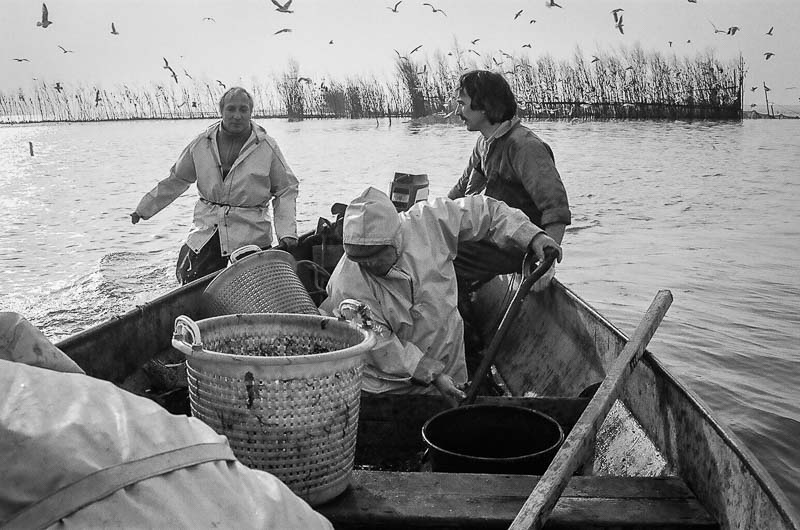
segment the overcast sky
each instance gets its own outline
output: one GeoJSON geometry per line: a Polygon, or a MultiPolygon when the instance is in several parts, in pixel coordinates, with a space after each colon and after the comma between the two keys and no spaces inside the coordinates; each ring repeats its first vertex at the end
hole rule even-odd
{"type": "Polygon", "coordinates": [[[741,51],[747,66],[745,103],[764,103],[763,82],[770,88],[770,100],[782,104],[800,104],[800,77],[800,0],[634,0],[555,0],[561,7],[546,7],[546,0],[433,0],[429,2],[446,13],[435,12],[420,0],[401,0],[396,13],[390,10],[397,0],[294,0],[290,7],[293,13],[279,13],[270,0],[47,0],[51,25],[45,29],[35,26],[41,15],[41,3],[35,0],[2,0],[3,11],[0,17],[0,91],[31,86],[32,81],[71,83],[112,89],[117,83],[141,84],[173,82],[162,67],[164,56],[180,76],[191,75],[196,79],[221,80],[228,84],[250,85],[254,79],[267,82],[273,74],[285,71],[290,60],[298,61],[302,75],[317,79],[325,76],[342,80],[347,76],[390,76],[394,70],[395,50],[405,55],[418,45],[423,46],[410,57],[421,59],[437,50],[451,51],[455,38],[464,49],[472,47],[481,54],[528,53],[532,59],[546,52],[556,58],[570,58],[579,44],[585,57],[638,44],[645,50],[691,57],[712,50],[720,60],[735,59],[741,51]],[[624,35],[615,28],[611,10],[622,7],[624,35]],[[715,33],[714,28],[725,30],[738,25],[736,34],[715,33]],[[111,35],[112,21],[119,34],[111,35]],[[16,62],[13,58],[26,58],[30,62],[16,62]],[[293,31],[273,34],[284,27],[293,31]],[[775,53],[766,61],[765,52],[775,53]],[[748,87],[761,87],[752,93],[748,87]]]}

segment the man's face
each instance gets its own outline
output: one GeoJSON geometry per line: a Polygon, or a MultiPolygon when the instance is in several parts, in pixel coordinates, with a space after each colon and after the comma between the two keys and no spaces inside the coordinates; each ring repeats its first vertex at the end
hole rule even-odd
{"type": "Polygon", "coordinates": [[[385,276],[397,261],[399,256],[395,247],[391,245],[353,245],[345,243],[344,248],[348,258],[358,264],[370,273],[377,276],[385,276]]]}
{"type": "Polygon", "coordinates": [[[222,123],[225,130],[233,134],[238,134],[250,128],[251,110],[249,100],[242,92],[236,92],[226,98],[222,111],[222,123]]]}
{"type": "Polygon", "coordinates": [[[479,131],[485,126],[490,124],[486,116],[484,111],[477,110],[473,110],[471,106],[471,99],[469,95],[462,91],[458,94],[457,103],[458,104],[457,111],[459,116],[465,123],[467,130],[472,131],[479,131]]]}

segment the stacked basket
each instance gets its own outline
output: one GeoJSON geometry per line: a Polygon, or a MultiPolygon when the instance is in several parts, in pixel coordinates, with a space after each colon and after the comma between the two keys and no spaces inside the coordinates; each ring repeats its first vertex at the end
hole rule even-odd
{"type": "Polygon", "coordinates": [[[305,291],[299,296],[285,295],[298,289],[293,260],[285,251],[266,251],[242,259],[221,273],[208,288],[217,285],[207,295],[212,307],[223,312],[241,311],[241,304],[258,306],[244,314],[227,314],[197,321],[181,316],[176,319],[172,344],[186,355],[191,414],[226,436],[237,458],[247,466],[271,472],[311,505],[328,501],[346,489],[354,463],[364,354],[373,346],[375,340],[371,332],[337,319],[313,314],[290,314],[317,311],[305,291]]]}

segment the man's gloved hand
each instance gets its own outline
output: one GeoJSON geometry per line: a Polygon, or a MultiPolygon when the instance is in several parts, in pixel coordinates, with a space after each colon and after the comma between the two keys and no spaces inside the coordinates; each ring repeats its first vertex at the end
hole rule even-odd
{"type": "Polygon", "coordinates": [[[466,398],[465,392],[458,387],[453,380],[452,377],[446,374],[440,374],[434,379],[433,384],[452,406],[458,406],[461,400],[466,398]]]}
{"type": "Polygon", "coordinates": [[[562,257],[562,250],[559,244],[544,232],[538,232],[529,243],[528,247],[536,256],[538,261],[541,262],[545,259],[545,249],[551,248],[558,252],[557,262],[561,263],[562,257]]]}
{"type": "Polygon", "coordinates": [[[279,243],[276,247],[276,249],[286,251],[291,253],[298,245],[298,239],[294,237],[287,236],[280,239],[279,243]]]}
{"type": "MultiPolygon", "coordinates": [[[[536,256],[540,263],[545,259],[545,250],[552,249],[557,252],[557,261],[560,262],[562,258],[562,250],[556,241],[551,238],[544,232],[540,232],[533,238],[529,244],[529,248],[536,256]]],[[[539,292],[543,291],[547,288],[555,274],[555,261],[545,274],[535,282],[532,288],[533,292],[539,292]]]]}

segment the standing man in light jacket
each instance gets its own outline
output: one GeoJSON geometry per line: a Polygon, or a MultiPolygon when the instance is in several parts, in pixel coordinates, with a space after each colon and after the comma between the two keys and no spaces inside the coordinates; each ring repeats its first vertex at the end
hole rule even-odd
{"type": "Polygon", "coordinates": [[[344,215],[343,234],[345,257],[339,261],[327,285],[328,297],[319,308],[324,314],[344,314],[343,308],[356,302],[368,307],[379,340],[367,355],[362,383],[362,390],[373,393],[429,393],[438,391],[453,403],[464,398],[463,387],[467,380],[464,345],[463,321],[457,310],[457,283],[453,262],[460,244],[469,241],[488,240],[500,248],[522,252],[529,248],[541,261],[546,248],[554,248],[561,260],[561,247],[522,212],[492,198],[479,195],[454,200],[438,198],[430,202],[419,202],[405,212],[398,213],[389,196],[374,188],[368,188],[348,205],[344,215]]]}
{"type": "Polygon", "coordinates": [[[194,209],[193,225],[186,241],[179,253],[176,275],[180,283],[184,284],[225,267],[232,251],[250,243],[266,249],[272,245],[272,226],[269,209],[272,202],[275,231],[281,249],[291,250],[297,245],[296,208],[298,182],[276,143],[261,126],[252,122],[253,98],[243,87],[232,87],[221,97],[219,106],[222,119],[197,137],[183,150],[167,177],[143,197],[130,216],[133,224],[150,218],[172,202],[196,182],[199,198],[194,209]]]}

